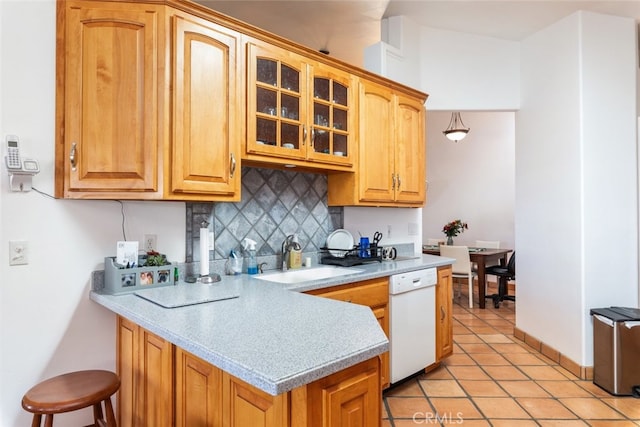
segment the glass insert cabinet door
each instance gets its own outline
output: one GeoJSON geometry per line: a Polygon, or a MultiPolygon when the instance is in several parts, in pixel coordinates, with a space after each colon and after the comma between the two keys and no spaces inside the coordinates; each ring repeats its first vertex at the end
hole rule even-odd
{"type": "Polygon", "coordinates": [[[304,122],[307,116],[306,107],[306,91],[307,67],[302,58],[294,54],[274,48],[269,49],[249,44],[248,113],[248,144],[249,152],[264,153],[279,156],[304,158],[306,154],[305,146],[309,131],[304,122]]]}
{"type": "Polygon", "coordinates": [[[354,150],[352,142],[355,116],[353,91],[356,86],[355,78],[349,74],[320,63],[316,63],[304,57],[277,47],[249,44],[248,57],[249,62],[248,79],[247,152],[285,158],[297,158],[303,160],[349,166],[353,165],[352,154],[354,150]]]}
{"type": "Polygon", "coordinates": [[[310,157],[316,160],[339,163],[350,163],[352,151],[351,135],[354,126],[352,122],[353,110],[350,106],[354,103],[352,93],[355,84],[349,74],[329,70],[325,67],[318,65],[313,68],[312,89],[313,94],[312,107],[312,122],[311,126],[312,132],[310,157]]]}

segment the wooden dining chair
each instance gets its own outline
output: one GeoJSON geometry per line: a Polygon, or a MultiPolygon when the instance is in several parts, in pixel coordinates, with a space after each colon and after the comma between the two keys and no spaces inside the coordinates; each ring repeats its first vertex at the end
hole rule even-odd
{"type": "MultiPolygon", "coordinates": [[[[486,240],[476,240],[475,247],[479,248],[496,249],[500,249],[500,241],[486,240]]],[[[485,296],[487,293],[487,288],[488,280],[485,280],[485,296]]],[[[499,266],[500,264],[485,265],[486,268],[494,266],[499,266]]],[[[477,267],[474,262],[473,270],[477,272],[477,267]]],[[[499,282],[499,277],[496,276],[496,287],[499,282]]]]}
{"type": "Polygon", "coordinates": [[[453,279],[465,279],[468,281],[469,293],[469,308],[473,308],[473,283],[474,279],[478,274],[472,270],[472,264],[470,259],[468,246],[454,246],[442,245],[440,248],[440,256],[451,258],[456,260],[452,267],[452,275],[453,279]]]}

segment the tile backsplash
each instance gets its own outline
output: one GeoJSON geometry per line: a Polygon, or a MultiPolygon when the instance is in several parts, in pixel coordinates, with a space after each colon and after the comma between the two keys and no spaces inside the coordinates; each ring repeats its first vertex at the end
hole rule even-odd
{"type": "Polygon", "coordinates": [[[210,252],[210,261],[227,259],[231,249],[241,250],[241,241],[246,237],[256,241],[257,257],[263,257],[280,255],[282,243],[288,234],[298,233],[300,242],[305,253],[317,252],[325,245],[327,236],[334,230],[343,227],[343,207],[327,207],[327,177],[323,174],[318,174],[249,167],[242,167],[242,201],[234,203],[186,203],[186,263],[199,262],[199,231],[203,219],[209,223],[209,229],[215,232],[215,250],[210,252]]]}

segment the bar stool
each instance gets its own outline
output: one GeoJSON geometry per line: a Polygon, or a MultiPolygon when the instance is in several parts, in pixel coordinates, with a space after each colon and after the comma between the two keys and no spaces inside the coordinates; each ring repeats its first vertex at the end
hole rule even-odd
{"type": "Polygon", "coordinates": [[[46,380],[32,387],[24,396],[22,400],[22,406],[25,410],[34,414],[31,427],[40,427],[42,415],[45,415],[45,427],[52,427],[54,414],[69,412],[93,406],[94,420],[94,426],[109,427],[117,427],[110,397],[120,388],[120,379],[114,372],[100,370],[87,370],[63,374],[46,380]],[[104,403],[106,415],[106,421],[103,416],[102,403],[104,403]]]}

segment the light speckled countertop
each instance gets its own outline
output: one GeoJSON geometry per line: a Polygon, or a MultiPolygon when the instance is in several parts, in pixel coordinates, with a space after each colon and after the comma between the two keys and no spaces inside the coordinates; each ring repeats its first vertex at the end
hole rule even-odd
{"type": "MultiPolygon", "coordinates": [[[[270,394],[277,395],[331,374],[387,351],[389,342],[369,307],[302,294],[306,291],[449,264],[454,260],[437,256],[423,255],[416,259],[368,264],[352,267],[362,272],[344,276],[289,285],[268,282],[251,276],[225,276],[215,285],[236,291],[238,298],[168,309],[133,294],[107,295],[92,291],[90,296],[92,300],[225,371],[270,394]]],[[[192,285],[182,283],[172,288],[177,294],[192,285]]]]}

